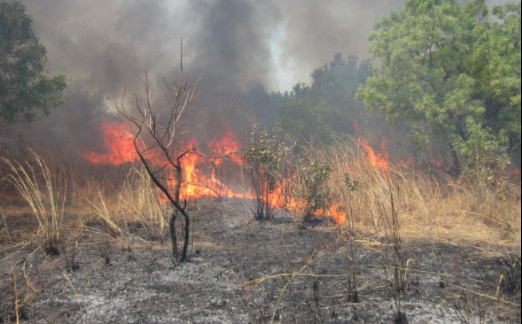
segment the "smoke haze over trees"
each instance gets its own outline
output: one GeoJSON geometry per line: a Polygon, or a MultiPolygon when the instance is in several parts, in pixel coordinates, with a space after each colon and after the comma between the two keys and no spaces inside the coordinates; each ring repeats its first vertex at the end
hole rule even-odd
{"type": "MultiPolygon", "coordinates": [[[[202,93],[189,117],[196,122],[194,129],[197,135],[210,140],[222,126],[220,122],[225,117],[237,131],[253,122],[273,124],[278,116],[278,107],[286,102],[284,94],[278,91],[290,91],[297,82],[309,85],[313,82],[312,72],[331,61],[335,54],[340,53],[343,58],[352,55],[362,61],[369,57],[367,36],[379,18],[404,7],[404,0],[343,1],[335,0],[325,3],[312,0],[259,1],[220,0],[172,1],[116,0],[112,1],[50,0],[27,0],[23,2],[32,18],[35,31],[48,53],[48,69],[54,73],[63,73],[74,86],[67,91],[68,101],[61,110],[65,116],[50,116],[62,125],[52,127],[56,138],[75,130],[80,136],[78,146],[91,149],[104,144],[88,142],[96,139],[96,128],[104,117],[105,110],[121,99],[125,88],[128,98],[141,91],[145,73],[148,71],[152,86],[161,87],[171,79],[179,61],[180,39],[183,38],[183,66],[190,76],[196,78],[203,69],[206,75],[198,87],[202,93]]],[[[490,5],[507,1],[486,1],[490,5]]]]}

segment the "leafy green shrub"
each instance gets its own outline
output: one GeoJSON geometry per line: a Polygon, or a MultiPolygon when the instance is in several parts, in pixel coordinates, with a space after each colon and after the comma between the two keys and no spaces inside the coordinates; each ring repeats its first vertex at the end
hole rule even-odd
{"type": "Polygon", "coordinates": [[[281,140],[276,136],[273,129],[261,129],[258,125],[254,124],[248,136],[247,150],[244,154],[252,180],[253,187],[255,192],[257,209],[255,213],[255,218],[259,220],[264,219],[270,219],[273,217],[272,210],[273,206],[269,195],[273,193],[280,178],[279,170],[282,157],[285,150],[281,140]]]}
{"type": "Polygon", "coordinates": [[[319,210],[324,210],[329,209],[332,195],[326,183],[329,178],[332,171],[332,168],[328,162],[319,160],[315,157],[310,157],[310,159],[305,159],[299,171],[300,175],[300,179],[293,194],[298,198],[302,199],[305,205],[304,212],[304,221],[310,221],[314,213],[319,210]]]}

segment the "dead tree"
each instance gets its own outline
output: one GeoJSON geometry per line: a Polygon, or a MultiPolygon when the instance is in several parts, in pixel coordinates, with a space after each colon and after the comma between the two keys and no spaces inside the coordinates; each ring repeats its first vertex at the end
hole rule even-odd
{"type": "Polygon", "coordinates": [[[133,140],[135,150],[152,181],[165,196],[174,209],[169,220],[169,227],[172,244],[173,259],[182,263],[186,258],[189,240],[190,218],[186,210],[186,202],[180,203],[180,192],[182,181],[182,167],[181,160],[187,154],[196,152],[194,147],[182,147],[179,127],[182,116],[191,103],[197,96],[196,87],[203,76],[203,72],[195,82],[189,83],[188,77],[184,75],[181,55],[179,80],[168,90],[172,97],[167,109],[161,109],[155,106],[156,100],[152,98],[147,74],[145,84],[146,101],[142,102],[135,94],[135,110],[131,111],[125,108],[123,102],[116,104],[116,109],[129,123],[133,129],[133,140]],[[179,251],[176,233],[176,220],[179,213],[183,216],[183,240],[181,252],[179,251]],[[172,181],[175,181],[175,186],[172,186],[172,181]]]}

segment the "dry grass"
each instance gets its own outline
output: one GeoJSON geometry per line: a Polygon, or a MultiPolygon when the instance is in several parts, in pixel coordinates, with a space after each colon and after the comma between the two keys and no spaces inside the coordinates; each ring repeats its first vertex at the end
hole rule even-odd
{"type": "Polygon", "coordinates": [[[119,200],[118,205],[118,209],[123,218],[129,218],[131,221],[139,223],[152,237],[164,238],[168,232],[167,205],[160,200],[160,193],[153,184],[149,176],[144,168],[132,168],[129,173],[118,195],[119,200]]]}
{"type": "Polygon", "coordinates": [[[1,160],[9,167],[10,173],[7,177],[7,180],[12,183],[28,204],[38,223],[38,231],[37,236],[41,236],[43,240],[43,244],[48,254],[58,254],[58,245],[60,238],[66,198],[65,191],[65,185],[60,174],[51,172],[45,162],[40,156],[33,152],[34,163],[27,162],[22,163],[4,158],[1,160]]]}
{"type": "MultiPolygon", "coordinates": [[[[417,166],[394,166],[392,162],[385,173],[363,157],[358,143],[353,140],[348,140],[329,150],[317,150],[306,153],[314,158],[328,163],[332,170],[326,186],[332,199],[337,201],[341,210],[347,215],[347,224],[358,231],[385,236],[385,227],[381,206],[389,201],[388,178],[396,194],[396,202],[400,215],[402,239],[424,238],[439,241],[481,241],[517,245],[521,237],[520,184],[499,176],[492,180],[489,173],[478,171],[455,179],[441,172],[432,172],[417,166]],[[345,180],[348,175],[357,185],[350,188],[345,180]]],[[[65,177],[69,184],[67,194],[68,212],[77,215],[92,214],[105,225],[108,232],[114,236],[130,231],[129,227],[139,227],[151,238],[164,238],[169,230],[165,217],[168,210],[147,175],[142,169],[128,166],[119,168],[95,167],[87,168],[79,162],[56,161],[50,158],[48,162],[33,152],[34,163],[19,163],[3,158],[4,164],[10,172],[9,179],[28,203],[38,222],[39,232],[44,238],[46,246],[50,246],[59,240],[63,219],[65,199],[65,177]],[[51,170],[62,170],[61,174],[51,170]]],[[[5,212],[0,214],[2,223],[0,230],[8,234],[17,228],[7,228],[5,212]]],[[[287,181],[299,181],[299,176],[287,181]]]]}
{"type": "Polygon", "coordinates": [[[328,185],[348,217],[358,229],[377,234],[383,234],[385,227],[382,221],[380,206],[389,200],[388,177],[396,193],[396,204],[400,213],[401,233],[404,238],[425,238],[439,240],[475,240],[508,244],[520,242],[521,213],[520,194],[520,185],[506,179],[493,183],[476,176],[464,175],[455,180],[449,176],[418,169],[414,165],[406,167],[390,165],[387,170],[383,171],[359,155],[357,145],[350,144],[338,145],[335,149],[319,153],[330,159],[333,170],[328,185]],[[357,188],[352,190],[342,181],[346,174],[358,182],[357,188]]]}
{"type": "Polygon", "coordinates": [[[125,181],[120,188],[116,188],[112,194],[106,194],[105,190],[99,189],[96,198],[88,201],[91,211],[99,221],[103,224],[110,235],[116,237],[125,233],[130,234],[134,228],[141,228],[146,234],[146,239],[161,239],[165,238],[168,231],[168,223],[166,219],[168,206],[161,201],[159,192],[154,186],[144,168],[132,168],[127,175],[125,181]]]}

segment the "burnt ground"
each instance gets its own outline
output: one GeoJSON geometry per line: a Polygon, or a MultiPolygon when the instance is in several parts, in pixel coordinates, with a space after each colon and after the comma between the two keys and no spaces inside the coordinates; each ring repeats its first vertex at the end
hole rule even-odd
{"type": "Polygon", "coordinates": [[[399,323],[398,304],[409,323],[519,323],[521,319],[520,246],[508,247],[475,242],[451,243],[404,239],[400,247],[403,267],[397,272],[404,282],[400,291],[395,279],[394,250],[387,238],[349,232],[348,227],[337,227],[324,220],[304,225],[290,215],[280,212],[275,221],[265,222],[252,221],[241,202],[206,202],[196,206],[193,238],[187,263],[173,264],[169,242],[151,239],[141,226],[129,224],[130,235],[111,237],[93,220],[84,228],[64,232],[60,255],[50,256],[34,242],[23,246],[13,244],[23,233],[16,226],[35,226],[30,214],[7,215],[2,226],[0,261],[0,323],[16,322],[15,299],[20,321],[30,323],[260,323],[272,321],[282,323],[399,323]]]}

